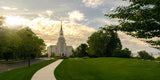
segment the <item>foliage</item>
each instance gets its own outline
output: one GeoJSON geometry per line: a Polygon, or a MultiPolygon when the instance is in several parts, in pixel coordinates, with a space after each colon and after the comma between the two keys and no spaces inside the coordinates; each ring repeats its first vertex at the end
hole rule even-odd
{"type": "Polygon", "coordinates": [[[51,55],[51,57],[55,57],[55,52],[52,52],[51,55]]]}
{"type": "Polygon", "coordinates": [[[53,58],[58,59],[68,59],[70,57],[64,56],[56,56],[53,58]]]}
{"type": "Polygon", "coordinates": [[[3,25],[5,18],[6,17],[0,16],[0,27],[3,26],[3,25]]]}
{"type": "Polygon", "coordinates": [[[112,56],[112,52],[117,49],[121,49],[122,47],[120,40],[117,34],[118,33],[110,29],[106,28],[108,27],[103,27],[105,28],[102,28],[96,32],[94,33],[89,37],[87,42],[89,46],[89,51],[88,49],[89,55],[89,56],[94,57],[99,57],[112,56]]]}
{"type": "Polygon", "coordinates": [[[118,18],[120,23],[121,24],[116,26],[117,29],[122,31],[127,32],[127,34],[131,35],[137,38],[142,38],[146,39],[146,41],[152,45],[153,45],[153,47],[159,48],[160,44],[159,45],[159,41],[155,40],[156,41],[151,40],[150,42],[150,38],[154,38],[155,37],[160,38],[160,4],[160,0],[128,0],[132,3],[128,6],[121,6],[116,8],[116,10],[114,10],[114,13],[104,15],[111,18],[118,18]]]}
{"type": "Polygon", "coordinates": [[[153,60],[155,58],[153,57],[150,55],[148,55],[150,54],[145,51],[139,51],[138,54],[141,59],[149,59],[153,60]]]}
{"type": "Polygon", "coordinates": [[[88,51],[87,53],[88,47],[88,45],[86,44],[82,44],[80,45],[75,49],[77,50],[72,50],[74,56],[77,57],[83,57],[88,56],[88,51]]]}
{"type": "Polygon", "coordinates": [[[82,57],[82,59],[88,59],[90,57],[82,57]]]}
{"type": "Polygon", "coordinates": [[[80,59],[68,59],[63,61],[55,70],[55,76],[57,80],[160,80],[159,73],[160,75],[160,64],[156,62],[141,60],[136,59],[120,58],[107,57],[103,58],[98,58],[80,59]]]}
{"type": "Polygon", "coordinates": [[[44,53],[46,54],[43,54],[39,57],[48,57],[48,53],[44,53]]]}
{"type": "Polygon", "coordinates": [[[1,26],[0,29],[0,58],[3,59],[7,59],[5,60],[12,59],[25,59],[29,56],[31,56],[31,58],[39,57],[40,56],[42,51],[45,49],[45,45],[43,40],[39,38],[36,34],[33,33],[31,29],[27,27],[25,28],[9,28],[5,26],[1,26]]]}
{"type": "Polygon", "coordinates": [[[114,50],[113,54],[112,55],[113,57],[117,57],[130,58],[131,56],[131,51],[127,48],[126,48],[122,50],[114,50]]]}
{"type": "Polygon", "coordinates": [[[0,80],[31,80],[31,79],[35,72],[49,64],[55,61],[56,60],[49,60],[45,61],[31,65],[30,67],[24,67],[12,70],[0,73],[0,80]]]}
{"type": "Polygon", "coordinates": [[[157,57],[156,60],[160,61],[160,57],[157,57]]]}

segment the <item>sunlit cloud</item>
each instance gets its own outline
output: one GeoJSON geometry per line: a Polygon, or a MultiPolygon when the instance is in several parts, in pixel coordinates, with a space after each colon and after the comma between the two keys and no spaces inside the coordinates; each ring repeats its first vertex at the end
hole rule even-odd
{"type": "Polygon", "coordinates": [[[28,25],[26,24],[30,21],[26,19],[19,16],[6,16],[5,22],[7,26],[21,25],[28,25]]]}
{"type": "Polygon", "coordinates": [[[118,32],[118,34],[122,43],[124,49],[125,48],[129,48],[132,52],[133,53],[137,53],[139,51],[144,50],[150,53],[154,53],[155,54],[159,52],[159,50],[149,47],[150,45],[142,41],[138,40],[138,39],[125,34],[126,33],[120,32],[118,32]]]}
{"type": "MultiPolygon", "coordinates": [[[[6,24],[10,26],[11,25],[26,25],[30,27],[33,31],[34,32],[40,37],[44,40],[47,45],[52,44],[56,44],[58,39],[60,28],[60,21],[49,19],[51,18],[38,17],[32,20],[30,20],[23,18],[19,16],[7,16],[6,20],[6,24]]],[[[63,20],[63,27],[64,35],[66,39],[66,41],[68,45],[72,45],[74,48],[81,44],[82,43],[86,43],[86,42],[88,38],[92,33],[96,31],[94,28],[88,27],[88,26],[76,23],[71,23],[73,22],[63,20]]]]}
{"type": "Polygon", "coordinates": [[[8,10],[17,10],[19,8],[13,8],[5,6],[0,8],[3,8],[1,9],[8,10]]]}
{"type": "Polygon", "coordinates": [[[42,14],[38,14],[39,17],[44,17],[46,16],[42,14]]]}
{"type": "Polygon", "coordinates": [[[24,9],[24,11],[29,11],[29,9],[24,9]]]}
{"type": "Polygon", "coordinates": [[[68,13],[70,21],[72,21],[72,22],[84,20],[84,14],[82,13],[79,12],[81,11],[76,10],[75,11],[69,12],[68,13]]]}
{"type": "Polygon", "coordinates": [[[82,0],[82,4],[83,2],[87,8],[88,7],[94,8],[102,4],[104,2],[100,0],[82,0]]]}
{"type": "Polygon", "coordinates": [[[49,17],[53,14],[53,11],[49,10],[46,10],[46,14],[47,13],[49,17]]]}
{"type": "MultiPolygon", "coordinates": [[[[36,19],[32,20],[30,25],[29,25],[35,33],[41,37],[41,38],[45,40],[45,42],[47,45],[52,44],[56,44],[58,39],[60,28],[60,21],[54,20],[52,20],[48,18],[34,18],[36,19]]],[[[86,42],[88,38],[92,33],[96,31],[94,28],[89,27],[85,25],[83,25],[76,23],[72,23],[67,21],[63,21],[63,27],[64,35],[66,39],[66,41],[68,45],[73,45],[71,46],[77,47],[79,44],[84,43],[86,42]]]]}

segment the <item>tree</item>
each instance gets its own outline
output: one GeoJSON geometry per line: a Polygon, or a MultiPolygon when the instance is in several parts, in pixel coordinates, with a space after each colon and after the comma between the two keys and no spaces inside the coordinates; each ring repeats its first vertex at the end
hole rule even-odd
{"type": "Polygon", "coordinates": [[[88,47],[88,45],[86,44],[82,44],[78,46],[75,51],[73,51],[74,56],[77,57],[83,57],[88,56],[88,51],[87,53],[88,47]]]}
{"type": "Polygon", "coordinates": [[[140,38],[144,38],[146,42],[150,43],[154,47],[159,48],[160,44],[160,40],[149,40],[151,39],[155,37],[156,37],[160,38],[160,4],[160,0],[128,0],[132,3],[128,6],[125,6],[117,7],[115,11],[114,9],[114,13],[110,14],[105,14],[105,16],[112,18],[118,18],[120,23],[120,25],[117,25],[115,28],[122,31],[126,32],[128,35],[132,35],[133,37],[140,38]]]}
{"type": "Polygon", "coordinates": [[[5,18],[6,17],[0,16],[0,27],[3,26],[5,18]]]}
{"type": "Polygon", "coordinates": [[[107,56],[111,56],[113,51],[113,50],[117,49],[121,49],[122,47],[120,40],[118,37],[117,32],[113,31],[114,30],[109,29],[106,27],[102,28],[101,27],[99,31],[98,29],[98,31],[94,33],[89,37],[87,42],[89,46],[89,51],[88,49],[89,55],[90,56],[95,57],[99,57],[104,56],[102,57],[107,56]]]}
{"type": "Polygon", "coordinates": [[[155,58],[153,57],[150,55],[148,55],[150,54],[145,51],[139,51],[138,54],[141,59],[149,59],[153,60],[155,58]]]}
{"type": "Polygon", "coordinates": [[[7,58],[17,58],[16,55],[17,49],[18,51],[18,46],[20,43],[19,42],[21,41],[19,36],[16,34],[16,30],[12,30],[6,27],[1,27],[0,36],[0,43],[1,41],[0,46],[0,51],[1,57],[7,60],[9,59],[7,58]]]}
{"type": "Polygon", "coordinates": [[[20,30],[16,33],[21,37],[22,41],[20,45],[20,52],[24,54],[21,54],[21,57],[22,55],[25,60],[28,56],[29,53],[31,56],[31,58],[40,57],[41,53],[45,48],[45,46],[44,41],[37,36],[36,37],[36,33],[35,35],[30,28],[25,28],[20,30]]]}
{"type": "Polygon", "coordinates": [[[130,58],[131,56],[131,51],[127,48],[126,48],[122,50],[119,49],[115,50],[114,51],[112,55],[113,57],[117,57],[130,58]]]}
{"type": "Polygon", "coordinates": [[[32,57],[30,58],[40,57],[42,53],[41,52],[45,49],[45,45],[44,41],[37,36],[31,29],[27,27],[28,28],[13,29],[9,28],[6,26],[1,25],[0,30],[0,58],[3,59],[7,59],[5,60],[12,59],[25,59],[30,56],[32,57]]]}

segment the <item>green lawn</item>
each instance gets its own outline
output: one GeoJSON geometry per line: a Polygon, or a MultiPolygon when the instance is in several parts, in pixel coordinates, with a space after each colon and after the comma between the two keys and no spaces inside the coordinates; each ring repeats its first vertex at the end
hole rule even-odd
{"type": "Polygon", "coordinates": [[[7,72],[0,73],[0,80],[30,80],[32,76],[33,76],[36,71],[49,64],[55,61],[56,60],[48,60],[46,61],[45,61],[31,65],[29,69],[29,67],[24,67],[16,69],[9,71],[5,71],[7,72]]]}
{"type": "Polygon", "coordinates": [[[65,60],[57,67],[55,71],[55,75],[57,79],[58,80],[160,80],[160,63],[155,62],[151,61],[140,60],[136,59],[118,58],[92,58],[90,59],[71,59],[65,60]]]}

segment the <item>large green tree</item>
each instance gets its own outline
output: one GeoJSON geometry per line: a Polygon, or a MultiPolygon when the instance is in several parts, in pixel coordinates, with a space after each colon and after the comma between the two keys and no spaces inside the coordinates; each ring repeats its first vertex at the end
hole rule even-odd
{"type": "Polygon", "coordinates": [[[73,51],[75,52],[73,52],[75,57],[83,57],[88,56],[88,51],[87,53],[88,47],[88,45],[84,43],[80,45],[76,48],[77,49],[73,51]]]}
{"type": "MultiPolygon", "coordinates": [[[[160,45],[160,40],[153,40],[151,39],[156,37],[160,38],[160,0],[129,0],[130,3],[132,3],[128,6],[121,6],[116,8],[116,10],[114,10],[114,13],[104,15],[111,18],[118,18],[120,23],[121,24],[114,27],[117,29],[126,32],[128,34],[133,36],[137,38],[144,38],[146,42],[150,43],[154,47],[158,48],[160,45]]],[[[127,0],[123,0],[125,1],[127,0]]]]}
{"type": "Polygon", "coordinates": [[[5,18],[4,17],[0,17],[0,58],[3,59],[7,59],[5,60],[12,59],[25,59],[29,56],[31,56],[31,58],[39,57],[40,56],[42,51],[45,49],[45,45],[43,40],[38,37],[31,29],[27,27],[28,28],[20,28],[16,29],[12,28],[8,28],[7,26],[3,26],[3,22],[5,18]]]}
{"type": "Polygon", "coordinates": [[[89,55],[95,57],[99,57],[112,56],[112,52],[117,49],[121,49],[122,47],[120,40],[117,34],[118,33],[110,29],[106,28],[108,27],[103,27],[105,28],[102,28],[96,32],[94,33],[89,37],[87,42],[89,46],[89,50],[87,51],[89,51],[89,55]]]}

